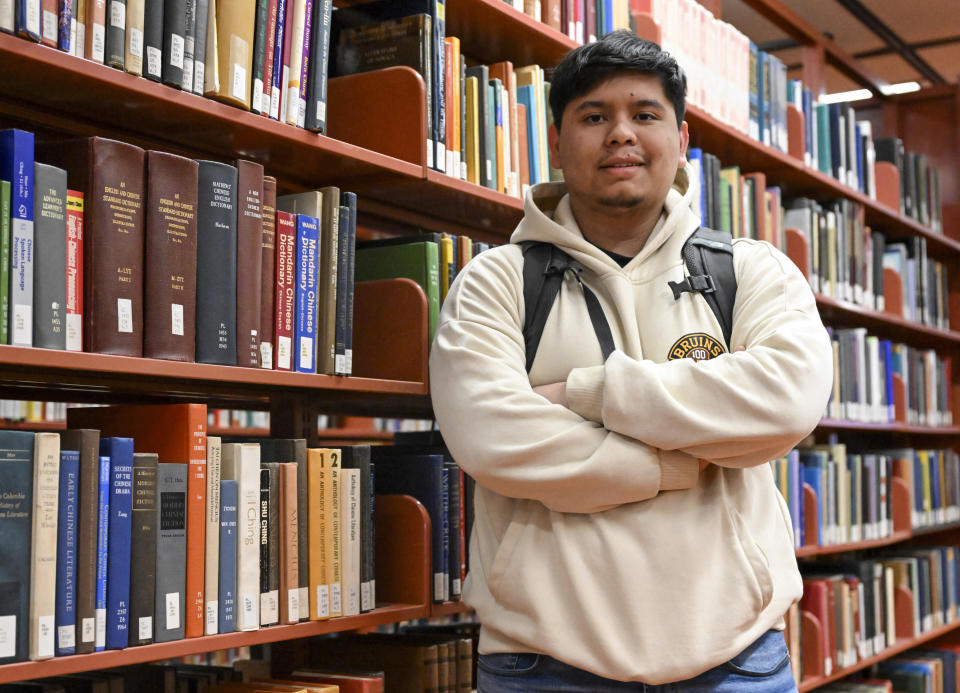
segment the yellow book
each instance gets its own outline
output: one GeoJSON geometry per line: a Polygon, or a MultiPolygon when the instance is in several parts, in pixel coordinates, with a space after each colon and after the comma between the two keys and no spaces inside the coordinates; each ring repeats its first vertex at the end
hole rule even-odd
{"type": "Polygon", "coordinates": [[[125,52],[124,65],[125,71],[140,77],[143,71],[144,38],[143,34],[145,5],[144,0],[127,0],[125,16],[126,21],[125,34],[125,52]]]}
{"type": "Polygon", "coordinates": [[[924,520],[925,524],[930,524],[933,519],[931,515],[932,505],[932,501],[930,471],[930,460],[927,451],[919,450],[916,455],[920,461],[923,487],[923,503],[922,507],[924,515],[924,520]]]}
{"type": "Polygon", "coordinates": [[[450,36],[445,38],[445,42],[450,46],[452,59],[451,72],[451,89],[447,97],[448,117],[452,117],[452,142],[447,143],[452,168],[448,168],[448,174],[458,178],[462,177],[462,168],[463,154],[461,150],[461,122],[463,105],[461,103],[461,54],[460,41],[458,37],[450,36]]]}
{"type": "Polygon", "coordinates": [[[450,271],[453,265],[453,243],[452,239],[449,235],[445,234],[441,237],[440,254],[440,279],[441,303],[445,299],[448,292],[451,281],[450,271]]]}
{"type": "Polygon", "coordinates": [[[330,479],[329,470],[324,467],[323,455],[324,451],[320,449],[307,448],[307,500],[309,512],[308,519],[309,594],[308,599],[310,620],[322,620],[330,617],[330,548],[327,535],[330,522],[329,500],[330,492],[330,479]]]}
{"type": "Polygon", "coordinates": [[[250,110],[251,102],[252,53],[254,32],[255,0],[234,0],[228,4],[221,0],[216,9],[216,46],[218,74],[217,90],[209,94],[219,100],[250,110]]]}
{"type": "Polygon", "coordinates": [[[825,278],[821,272],[821,290],[826,289],[825,293],[834,298],[842,298],[838,281],[837,262],[837,238],[836,217],[833,212],[826,213],[827,225],[828,261],[827,274],[825,278]],[[826,278],[826,284],[823,283],[826,278]]]}
{"type": "Polygon", "coordinates": [[[732,236],[735,238],[742,237],[743,233],[741,212],[743,200],[741,181],[741,176],[739,167],[734,166],[721,169],[720,176],[731,185],[732,195],[731,213],[732,217],[732,236]]]}
{"type": "Polygon", "coordinates": [[[206,41],[206,53],[205,60],[203,92],[205,96],[212,96],[220,90],[217,30],[217,0],[209,0],[207,18],[206,41]]]}
{"type": "Polygon", "coordinates": [[[330,592],[330,613],[332,617],[343,615],[342,594],[342,555],[341,532],[341,486],[340,479],[341,453],[339,449],[322,449],[322,456],[323,464],[330,477],[328,496],[331,520],[328,524],[326,534],[330,558],[329,564],[330,592]]]}
{"type": "Polygon", "coordinates": [[[466,117],[465,121],[467,130],[466,173],[466,180],[480,185],[479,143],[478,90],[478,78],[469,76],[466,81],[466,117]]]}

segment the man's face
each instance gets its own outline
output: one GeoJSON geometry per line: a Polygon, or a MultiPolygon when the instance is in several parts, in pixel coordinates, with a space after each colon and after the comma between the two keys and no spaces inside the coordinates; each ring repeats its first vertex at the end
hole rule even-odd
{"type": "Polygon", "coordinates": [[[599,83],[588,93],[570,102],[564,110],[560,131],[550,130],[550,149],[554,166],[562,169],[567,189],[575,203],[588,206],[598,213],[617,215],[660,208],[674,180],[678,166],[684,165],[688,140],[687,123],[678,129],[673,106],[664,93],[659,77],[638,72],[620,72],[599,83]]]}

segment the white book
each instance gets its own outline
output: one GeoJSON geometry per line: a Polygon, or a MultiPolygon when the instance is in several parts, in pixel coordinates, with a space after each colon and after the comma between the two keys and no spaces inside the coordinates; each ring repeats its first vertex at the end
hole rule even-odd
{"type": "Polygon", "coordinates": [[[207,436],[206,497],[205,576],[204,596],[205,606],[205,635],[218,634],[219,590],[219,551],[220,519],[221,441],[219,437],[207,436]]]}
{"type": "MultiPolygon", "coordinates": [[[[29,616],[29,658],[35,661],[54,657],[56,584],[57,530],[59,491],[60,438],[58,433],[37,433],[34,445],[34,462],[30,581],[29,616]]],[[[9,556],[7,560],[19,560],[9,556]]]]}
{"type": "Polygon", "coordinates": [[[259,514],[260,492],[260,448],[258,444],[246,443],[229,443],[221,445],[221,479],[237,481],[237,555],[236,574],[237,582],[235,603],[237,631],[258,630],[260,621],[260,529],[259,514]]]}
{"type": "Polygon", "coordinates": [[[360,469],[340,469],[341,491],[340,495],[341,523],[341,581],[343,616],[359,615],[360,609],[360,469]]]}
{"type": "Polygon", "coordinates": [[[287,123],[295,126],[299,124],[300,92],[300,84],[305,27],[305,0],[293,0],[293,13],[289,70],[285,72],[286,79],[284,83],[286,91],[286,108],[283,120],[287,123]]]}

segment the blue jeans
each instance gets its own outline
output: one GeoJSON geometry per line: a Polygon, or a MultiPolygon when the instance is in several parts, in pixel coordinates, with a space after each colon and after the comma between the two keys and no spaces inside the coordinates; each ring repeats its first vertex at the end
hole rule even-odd
{"type": "Polygon", "coordinates": [[[673,683],[658,685],[610,680],[565,664],[548,656],[528,653],[498,653],[479,656],[478,693],[739,693],[743,691],[754,693],[789,693],[797,691],[793,678],[783,633],[771,629],[745,650],[731,660],[690,679],[673,683]]]}

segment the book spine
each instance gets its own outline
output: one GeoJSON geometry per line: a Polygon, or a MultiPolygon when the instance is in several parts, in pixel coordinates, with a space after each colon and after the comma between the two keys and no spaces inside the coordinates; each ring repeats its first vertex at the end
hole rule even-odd
{"type": "Polygon", "coordinates": [[[60,0],[60,3],[55,2],[57,14],[56,15],[56,40],[55,47],[62,51],[71,53],[72,41],[71,27],[75,26],[73,15],[73,0],[60,0]]]}
{"type": "Polygon", "coordinates": [[[297,463],[280,463],[278,470],[278,489],[279,571],[279,589],[280,623],[291,625],[300,621],[299,595],[298,552],[297,471],[297,463]]]}
{"type": "Polygon", "coordinates": [[[107,616],[107,579],[108,535],[110,516],[110,456],[99,456],[99,466],[97,540],[97,559],[95,597],[95,651],[101,651],[105,649],[106,642],[107,616]]]}
{"type": "MultiPolygon", "coordinates": [[[[21,431],[0,431],[0,494],[9,500],[10,508],[0,518],[0,548],[6,556],[29,556],[31,551],[33,498],[34,450],[35,434],[21,431]]],[[[0,563],[0,630],[7,644],[0,654],[0,664],[26,660],[28,655],[30,575],[31,560],[5,560],[0,563]]]]}
{"type": "Polygon", "coordinates": [[[349,237],[351,221],[349,206],[341,204],[339,208],[338,251],[338,261],[336,298],[335,352],[334,375],[346,375],[346,330],[347,308],[347,281],[349,274],[347,268],[349,252],[349,237]]]}
{"type": "Polygon", "coordinates": [[[342,564],[343,555],[341,525],[342,521],[341,510],[341,496],[342,492],[341,479],[341,470],[339,466],[339,451],[334,449],[328,475],[330,491],[329,502],[328,540],[330,561],[330,566],[328,574],[330,582],[330,617],[337,617],[343,615],[342,564]]]}
{"type": "Polygon", "coordinates": [[[276,179],[265,175],[263,186],[261,254],[261,284],[259,318],[260,356],[260,368],[273,369],[275,334],[274,308],[276,299],[275,292],[276,252],[276,179]]]}
{"type": "Polygon", "coordinates": [[[326,134],[327,125],[326,118],[329,57],[330,53],[330,39],[332,0],[314,0],[313,9],[312,36],[310,51],[309,77],[307,81],[307,95],[305,111],[305,129],[326,134]]]}
{"type": "Polygon", "coordinates": [[[30,563],[29,657],[32,661],[53,658],[55,651],[55,601],[57,546],[57,524],[59,489],[59,466],[60,460],[59,435],[55,433],[37,433],[34,451],[33,501],[30,563]]]}
{"type": "Polygon", "coordinates": [[[251,101],[251,109],[254,113],[261,114],[265,109],[263,103],[264,59],[267,41],[266,37],[269,21],[269,0],[256,0],[254,41],[252,51],[252,69],[251,82],[252,86],[251,101]]]}
{"type": "Polygon", "coordinates": [[[228,633],[236,630],[235,615],[237,541],[237,482],[233,480],[222,480],[220,486],[220,491],[219,568],[219,591],[218,629],[220,633],[228,633]]]}
{"type": "Polygon", "coordinates": [[[70,655],[76,652],[76,551],[79,471],[79,453],[75,451],[61,451],[59,489],[57,546],[56,602],[55,615],[56,643],[55,652],[56,656],[70,655]]]}
{"type": "Polygon", "coordinates": [[[183,81],[186,23],[186,0],[163,0],[163,41],[161,54],[163,59],[161,71],[162,83],[181,89],[183,81]]]}
{"type": "Polygon", "coordinates": [[[87,0],[85,19],[85,25],[84,58],[102,64],[104,60],[106,21],[106,0],[87,0]]]}
{"type": "Polygon", "coordinates": [[[110,451],[110,480],[108,542],[106,649],[122,649],[129,644],[130,552],[132,516],[133,440],[129,438],[108,438],[101,441],[101,451],[110,451]]]}
{"type": "Polygon", "coordinates": [[[264,178],[262,165],[242,160],[237,162],[238,179],[236,304],[237,356],[237,365],[260,368],[260,341],[261,273],[263,226],[262,220],[263,186],[264,178]]]}
{"type": "Polygon", "coordinates": [[[109,22],[106,28],[105,63],[109,66],[124,70],[126,27],[126,0],[107,0],[107,18],[109,22]]]}
{"type": "Polygon", "coordinates": [[[11,233],[9,344],[17,346],[32,346],[33,271],[34,263],[33,249],[34,239],[34,134],[18,130],[8,130],[0,133],[0,177],[11,182],[11,233]]]}
{"type": "Polygon", "coordinates": [[[298,601],[300,621],[307,621],[310,617],[309,601],[310,583],[309,563],[310,559],[308,529],[309,512],[307,503],[308,487],[308,477],[307,444],[305,439],[294,439],[293,444],[293,460],[297,465],[296,486],[297,539],[297,570],[299,590],[298,601]]]}
{"type": "Polygon", "coordinates": [[[15,0],[15,22],[16,34],[20,37],[39,42],[41,38],[41,0],[15,0]]]}
{"type": "Polygon", "coordinates": [[[286,0],[278,0],[277,7],[276,36],[275,34],[272,74],[272,81],[270,87],[270,118],[276,120],[280,119],[279,113],[281,98],[283,71],[283,55],[287,32],[287,17],[290,13],[290,3],[286,0]]]}
{"type": "Polygon", "coordinates": [[[194,42],[194,50],[192,90],[194,94],[203,95],[206,75],[205,70],[207,55],[209,8],[209,0],[196,0],[194,42]]]}
{"type": "Polygon", "coordinates": [[[296,358],[296,371],[308,373],[316,372],[315,362],[316,356],[317,292],[318,268],[317,254],[319,242],[318,219],[304,215],[297,215],[297,246],[296,265],[297,279],[295,305],[296,317],[294,323],[294,346],[296,358]]]}
{"type": "Polygon", "coordinates": [[[259,577],[260,621],[260,626],[273,625],[276,621],[277,606],[276,595],[271,592],[270,579],[270,525],[271,483],[270,468],[261,465],[260,474],[260,487],[258,512],[259,526],[258,536],[260,573],[259,577]]]}
{"type": "Polygon", "coordinates": [[[197,362],[230,365],[237,365],[237,333],[236,329],[237,305],[237,231],[236,227],[237,193],[237,168],[216,162],[200,161],[199,169],[196,306],[196,358],[197,362]]]}
{"type": "Polygon", "coordinates": [[[136,76],[141,76],[143,72],[144,33],[145,7],[147,0],[127,0],[126,15],[126,42],[124,58],[124,67],[127,72],[136,76]]]}
{"type": "Polygon", "coordinates": [[[144,13],[143,41],[144,45],[144,56],[142,62],[142,76],[157,82],[161,81],[163,68],[164,14],[164,0],[145,0],[144,13]]]}
{"type": "Polygon", "coordinates": [[[343,564],[342,569],[342,578],[343,616],[358,615],[360,612],[360,473],[360,469],[342,469],[340,473],[341,477],[341,527],[342,535],[341,552],[343,564]]]}
{"type": "Polygon", "coordinates": [[[130,564],[131,576],[130,595],[129,646],[153,643],[154,610],[156,578],[158,456],[153,453],[135,453],[133,465],[133,498],[132,507],[130,564]]]}
{"type": "Polygon", "coordinates": [[[0,0],[0,31],[13,34],[15,30],[14,9],[14,4],[13,0],[0,0]]]}
{"type": "Polygon", "coordinates": [[[99,510],[99,434],[96,430],[73,429],[61,433],[62,447],[67,450],[79,450],[80,456],[78,526],[76,568],[76,654],[84,654],[94,651],[96,627],[95,593],[96,589],[98,516],[99,510]]]}
{"type": "Polygon", "coordinates": [[[203,635],[205,619],[204,586],[206,516],[206,407],[202,405],[194,405],[189,407],[187,430],[190,434],[188,465],[187,532],[187,562],[185,578],[185,637],[198,637],[203,635]]]}
{"type": "Polygon", "coordinates": [[[184,0],[184,39],[183,62],[180,87],[184,92],[193,93],[194,61],[195,33],[196,29],[196,0],[184,0]]]}
{"type": "Polygon", "coordinates": [[[299,107],[300,80],[302,64],[302,57],[306,19],[305,13],[307,0],[292,0],[292,19],[289,49],[285,46],[284,70],[286,74],[284,95],[286,108],[281,107],[283,121],[292,125],[297,125],[299,121],[298,113],[299,107]]]}
{"type": "Polygon", "coordinates": [[[184,597],[186,577],[187,537],[187,490],[188,465],[180,463],[158,463],[158,514],[159,524],[157,538],[156,565],[156,587],[154,617],[155,642],[166,642],[184,638],[184,597]]]}
{"type": "Polygon", "coordinates": [[[213,635],[218,633],[219,605],[220,531],[221,495],[221,438],[213,436],[206,436],[206,524],[204,594],[205,606],[205,635],[213,635]]]}
{"type": "Polygon", "coordinates": [[[321,250],[321,288],[320,292],[322,309],[319,311],[321,316],[317,371],[324,374],[335,374],[336,342],[337,300],[339,253],[339,236],[340,214],[339,201],[340,193],[337,187],[329,187],[322,190],[323,224],[321,250]]]}
{"type": "MultiPolygon", "coordinates": [[[[82,351],[83,345],[82,321],[83,309],[83,193],[67,189],[66,263],[66,332],[65,345],[67,351],[82,351]]],[[[0,282],[5,286],[6,282],[0,272],[0,282]]],[[[5,341],[0,337],[0,342],[5,341]]]]}
{"type": "Polygon", "coordinates": [[[322,620],[330,617],[329,551],[328,538],[330,515],[328,503],[330,499],[330,476],[323,463],[323,450],[315,449],[307,452],[308,480],[308,505],[310,518],[308,523],[309,575],[308,609],[310,620],[322,620]]]}
{"type": "Polygon", "coordinates": [[[296,111],[297,125],[301,128],[305,126],[307,86],[310,64],[310,56],[312,40],[313,18],[313,10],[314,0],[305,0],[304,29],[304,36],[301,51],[299,86],[296,111]]]}
{"type": "Polygon", "coordinates": [[[240,448],[240,469],[238,481],[238,511],[237,589],[236,594],[238,612],[237,629],[241,631],[255,630],[259,628],[259,591],[260,581],[259,540],[259,499],[260,495],[259,470],[259,446],[252,444],[242,444],[240,448]]]}
{"type": "Polygon", "coordinates": [[[11,221],[11,186],[10,181],[0,179],[0,344],[9,344],[10,294],[10,281],[11,235],[10,231],[11,221]]]}
{"type": "Polygon", "coordinates": [[[276,215],[276,263],[275,312],[275,335],[276,345],[274,367],[278,370],[292,370],[292,349],[295,294],[295,272],[296,240],[295,215],[278,211],[276,215]]]}
{"type": "Polygon", "coordinates": [[[267,117],[271,117],[271,110],[273,71],[273,66],[277,32],[278,0],[268,0],[265,45],[262,58],[262,67],[263,71],[261,101],[261,114],[267,117]]]}
{"type": "Polygon", "coordinates": [[[37,347],[64,350],[66,345],[65,322],[66,287],[66,204],[67,172],[63,169],[43,164],[35,163],[35,212],[34,273],[33,345],[37,347]]]}
{"type": "Polygon", "coordinates": [[[345,192],[344,197],[346,204],[350,211],[347,238],[346,263],[345,299],[344,358],[344,375],[352,375],[354,315],[355,256],[357,223],[357,195],[352,192],[345,192]]]}

